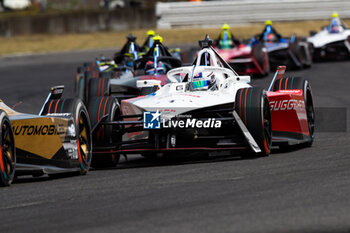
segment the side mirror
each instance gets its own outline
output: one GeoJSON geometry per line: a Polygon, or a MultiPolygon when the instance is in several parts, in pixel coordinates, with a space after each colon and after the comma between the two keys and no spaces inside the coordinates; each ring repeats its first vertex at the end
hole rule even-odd
{"type": "Polygon", "coordinates": [[[151,87],[158,86],[160,89],[161,85],[161,81],[159,80],[138,80],[136,84],[137,88],[141,89],[142,88],[147,87],[151,87]]]}

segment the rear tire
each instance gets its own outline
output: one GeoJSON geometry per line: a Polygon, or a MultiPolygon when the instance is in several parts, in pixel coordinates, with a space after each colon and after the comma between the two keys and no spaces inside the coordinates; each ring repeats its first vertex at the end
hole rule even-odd
{"type": "Polygon", "coordinates": [[[51,113],[71,113],[74,120],[77,138],[79,160],[80,174],[86,174],[90,167],[92,156],[92,146],[91,127],[88,113],[84,104],[81,99],[76,98],[71,99],[58,99],[52,100],[47,103],[44,108],[43,115],[51,113]]]}
{"type": "Polygon", "coordinates": [[[14,179],[15,173],[16,157],[14,140],[14,136],[9,118],[8,118],[6,113],[0,109],[0,186],[9,186],[14,179]]]}
{"type": "Polygon", "coordinates": [[[87,99],[87,104],[92,101],[89,100],[95,98],[93,97],[108,96],[109,94],[109,87],[110,89],[109,83],[109,79],[107,78],[93,78],[88,81],[87,99]]]}
{"type": "Polygon", "coordinates": [[[239,89],[236,95],[235,104],[235,110],[238,114],[260,148],[261,152],[257,155],[264,156],[268,156],[271,150],[272,138],[272,133],[271,116],[269,102],[265,92],[262,88],[252,87],[254,88],[245,88],[239,89]]]}
{"type": "MultiPolygon", "coordinates": [[[[112,148],[116,146],[120,142],[122,138],[121,134],[117,132],[118,128],[116,126],[108,125],[96,126],[102,120],[104,116],[109,115],[103,121],[107,122],[116,121],[120,114],[119,109],[119,105],[116,98],[108,96],[104,96],[102,97],[94,97],[89,101],[88,106],[90,116],[91,124],[94,129],[92,136],[93,140],[93,148],[104,147],[108,147],[112,148]]],[[[114,153],[96,153],[92,159],[92,166],[96,168],[109,167],[114,167],[119,163],[120,154],[114,153]]],[[[94,150],[95,152],[99,152],[98,150],[94,150]]]]}

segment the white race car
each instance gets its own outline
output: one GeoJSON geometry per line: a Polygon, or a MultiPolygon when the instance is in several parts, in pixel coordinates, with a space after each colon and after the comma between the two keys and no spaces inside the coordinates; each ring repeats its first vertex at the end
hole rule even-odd
{"type": "Polygon", "coordinates": [[[307,41],[312,44],[313,52],[313,58],[315,61],[324,60],[335,60],[347,58],[350,58],[350,30],[340,25],[336,31],[329,30],[326,26],[319,33],[311,32],[309,33],[313,36],[307,37],[307,41]]]}
{"type": "MultiPolygon", "coordinates": [[[[202,48],[192,66],[187,66],[173,69],[166,74],[172,82],[164,85],[157,91],[148,95],[135,98],[122,100],[119,112],[105,112],[106,116],[111,115],[115,116],[112,121],[108,116],[92,128],[115,127],[112,136],[121,140],[110,148],[94,148],[101,153],[115,153],[124,154],[135,153],[147,156],[156,154],[169,153],[177,151],[220,150],[232,151],[238,149],[247,149],[262,156],[268,156],[272,143],[282,146],[300,143],[313,144],[314,114],[311,89],[307,80],[300,78],[283,78],[286,66],[279,67],[271,84],[268,91],[258,87],[253,87],[249,84],[250,76],[239,76],[219,55],[211,46],[212,41],[207,38],[200,42],[202,48]]],[[[154,81],[152,85],[158,85],[154,81]]],[[[141,86],[143,81],[139,81],[141,86]]]]}

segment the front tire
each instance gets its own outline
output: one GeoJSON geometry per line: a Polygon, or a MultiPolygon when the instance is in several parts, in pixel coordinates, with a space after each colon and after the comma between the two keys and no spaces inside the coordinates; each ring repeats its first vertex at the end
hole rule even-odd
{"type": "Polygon", "coordinates": [[[269,102],[265,91],[261,88],[251,87],[253,88],[245,88],[239,89],[236,95],[235,104],[235,110],[238,114],[258,145],[261,150],[259,154],[261,156],[267,156],[270,154],[272,141],[272,133],[271,116],[269,102]]]}
{"type": "MultiPolygon", "coordinates": [[[[88,108],[90,116],[91,125],[95,128],[92,135],[93,139],[93,147],[96,148],[108,147],[110,148],[115,147],[117,143],[121,141],[122,137],[120,133],[116,132],[117,127],[110,125],[105,125],[97,126],[101,120],[109,122],[116,121],[120,114],[118,102],[116,98],[108,96],[104,96],[102,97],[95,97],[91,99],[88,104],[88,108]],[[107,118],[103,119],[104,116],[107,116],[107,118]]],[[[114,153],[104,153],[100,151],[94,149],[95,152],[100,152],[93,156],[92,161],[92,167],[99,168],[111,167],[115,167],[119,162],[120,154],[114,153]]]]}
{"type": "Polygon", "coordinates": [[[91,102],[91,98],[92,99],[95,97],[105,96],[109,96],[110,91],[109,89],[110,87],[109,82],[109,78],[92,78],[94,79],[90,79],[88,83],[87,98],[87,104],[91,102]]]}
{"type": "Polygon", "coordinates": [[[12,129],[11,124],[9,119],[4,111],[0,110],[0,186],[9,186],[12,182],[14,178],[15,174],[16,155],[15,152],[14,135],[12,129]]]}
{"type": "Polygon", "coordinates": [[[71,99],[55,99],[50,101],[46,104],[44,108],[43,115],[51,113],[71,113],[74,120],[77,138],[78,155],[80,171],[82,175],[86,174],[90,167],[92,156],[92,146],[91,127],[88,113],[84,104],[81,99],[76,98],[71,99]]]}

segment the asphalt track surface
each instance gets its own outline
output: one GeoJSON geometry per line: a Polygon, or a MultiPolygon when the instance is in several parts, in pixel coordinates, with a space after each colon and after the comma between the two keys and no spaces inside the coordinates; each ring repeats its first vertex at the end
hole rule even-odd
{"type": "MultiPolygon", "coordinates": [[[[350,232],[350,137],[348,132],[317,132],[315,142],[311,148],[294,148],[288,151],[274,150],[268,158],[243,159],[239,157],[215,156],[207,157],[182,154],[173,159],[148,160],[137,156],[130,157],[128,161],[123,161],[115,169],[99,170],[92,170],[85,176],[70,177],[52,180],[46,177],[33,178],[29,177],[19,178],[12,186],[0,189],[0,232],[187,232],[195,233],[230,232],[350,232]]],[[[83,52],[0,58],[0,97],[11,106],[23,101],[16,109],[23,112],[38,113],[51,85],[65,84],[65,97],[73,96],[73,75],[77,66],[102,53],[113,54],[106,51],[83,52]]],[[[310,80],[313,90],[315,107],[345,107],[349,116],[350,99],[349,62],[343,62],[314,64],[311,69],[301,71],[289,72],[290,76],[304,76],[310,80]]],[[[270,77],[254,82],[265,86],[270,77]]]]}

